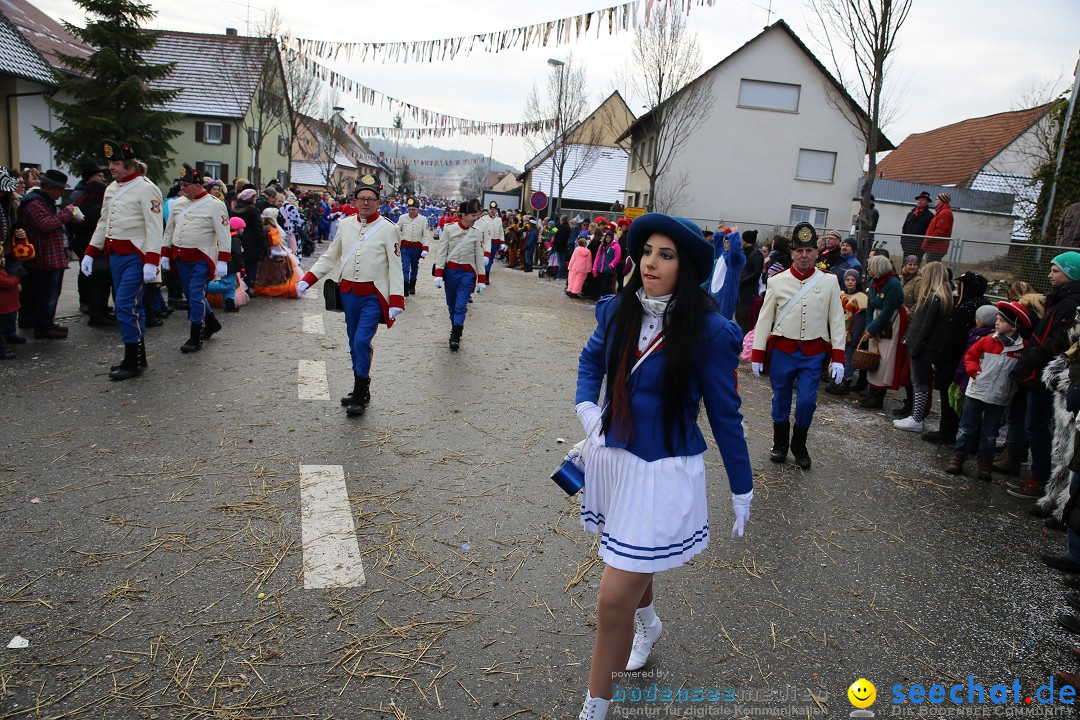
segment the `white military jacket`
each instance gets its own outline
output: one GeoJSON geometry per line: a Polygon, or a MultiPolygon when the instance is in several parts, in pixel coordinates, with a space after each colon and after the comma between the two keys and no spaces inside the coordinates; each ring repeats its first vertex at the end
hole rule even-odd
{"type": "Polygon", "coordinates": [[[107,239],[114,251],[123,254],[138,253],[145,263],[157,265],[159,261],[163,234],[162,195],[157,186],[143,175],[137,174],[123,182],[113,181],[105,191],[101,216],[87,250],[87,256],[96,257],[105,249],[107,239]]]}
{"type": "Polygon", "coordinates": [[[846,341],[845,317],[836,276],[816,268],[810,276],[802,280],[790,268],[769,278],[766,292],[755,327],[752,356],[753,362],[765,362],[767,345],[771,338],[783,338],[798,342],[822,341],[832,350],[831,359],[835,362],[844,362],[846,341]],[[777,324],[776,320],[785,306],[811,281],[816,282],[777,324]]]}
{"type": "Polygon", "coordinates": [[[477,228],[476,224],[466,230],[458,222],[449,223],[443,228],[435,262],[436,277],[442,277],[445,269],[462,269],[474,272],[477,276],[477,283],[486,283],[485,264],[485,234],[482,228],[477,228]]]}
{"type": "Polygon", "coordinates": [[[324,276],[341,284],[342,291],[360,295],[373,294],[378,295],[383,312],[383,320],[388,327],[394,324],[388,313],[389,307],[404,308],[404,282],[399,243],[400,236],[398,226],[376,213],[364,219],[357,215],[340,220],[336,235],[328,248],[302,280],[312,285],[324,276]]]}
{"type": "Polygon", "coordinates": [[[431,233],[427,216],[419,214],[414,218],[409,217],[407,213],[399,218],[397,225],[401,235],[402,247],[418,247],[427,252],[429,248],[429,240],[431,233]]]}
{"type": "Polygon", "coordinates": [[[213,267],[217,260],[228,262],[231,256],[231,242],[228,211],[223,202],[207,193],[193,201],[185,197],[179,197],[172,201],[162,241],[162,256],[187,260],[194,259],[192,251],[197,251],[213,267]]]}

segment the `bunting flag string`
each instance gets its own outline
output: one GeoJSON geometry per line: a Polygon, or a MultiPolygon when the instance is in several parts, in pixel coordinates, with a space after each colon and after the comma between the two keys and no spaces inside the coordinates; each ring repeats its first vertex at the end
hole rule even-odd
{"type": "MultiPolygon", "coordinates": [[[[536,46],[549,47],[569,44],[583,37],[595,26],[597,38],[606,29],[609,36],[636,28],[642,0],[632,0],[621,4],[581,14],[500,31],[455,37],[415,41],[357,42],[342,42],[290,37],[289,33],[280,37],[281,46],[303,55],[325,60],[401,62],[436,62],[456,59],[460,55],[467,57],[474,50],[495,53],[516,49],[523,51],[536,46]]],[[[693,6],[714,6],[717,0],[665,0],[687,14],[693,6]]],[[[647,0],[646,18],[656,0],[647,0]]]]}
{"type": "Polygon", "coordinates": [[[349,129],[353,135],[400,139],[441,138],[454,135],[523,136],[554,128],[556,120],[552,119],[528,122],[500,123],[473,120],[436,112],[387,95],[342,75],[298,51],[285,49],[286,59],[337,91],[353,96],[361,103],[401,113],[403,117],[421,126],[401,129],[390,127],[362,126],[350,122],[349,129]]]}
{"type": "MultiPolygon", "coordinates": [[[[376,165],[380,163],[396,166],[407,166],[411,169],[423,167],[443,167],[487,165],[490,160],[486,157],[480,157],[456,159],[439,159],[441,160],[402,157],[388,157],[384,155],[355,154],[348,156],[353,160],[369,165],[376,165]]],[[[308,154],[312,161],[321,161],[329,159],[320,151],[316,150],[308,154]]]]}

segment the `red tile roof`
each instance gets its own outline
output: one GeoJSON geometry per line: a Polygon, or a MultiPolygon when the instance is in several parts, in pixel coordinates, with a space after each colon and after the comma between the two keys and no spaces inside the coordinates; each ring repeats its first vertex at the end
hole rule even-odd
{"type": "Polygon", "coordinates": [[[1025,110],[1006,112],[979,118],[970,119],[923,133],[912,134],[877,165],[877,176],[889,179],[930,184],[967,186],[992,159],[1040,120],[1049,110],[1052,104],[1046,104],[1025,110]]]}

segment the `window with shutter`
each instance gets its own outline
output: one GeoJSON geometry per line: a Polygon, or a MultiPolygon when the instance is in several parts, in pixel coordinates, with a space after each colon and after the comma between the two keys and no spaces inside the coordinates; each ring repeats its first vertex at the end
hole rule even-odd
{"type": "Polygon", "coordinates": [[[205,133],[205,142],[209,144],[222,144],[224,133],[222,123],[215,123],[208,122],[204,123],[205,133]]]}

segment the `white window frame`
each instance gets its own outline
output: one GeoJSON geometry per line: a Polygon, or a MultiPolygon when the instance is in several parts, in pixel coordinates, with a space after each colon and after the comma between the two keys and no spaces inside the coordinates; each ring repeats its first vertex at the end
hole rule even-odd
{"type": "Polygon", "coordinates": [[[795,174],[795,179],[806,181],[829,183],[834,183],[837,156],[837,152],[817,150],[800,147],[795,174]],[[827,177],[800,174],[800,172],[807,172],[809,166],[821,163],[831,158],[831,167],[827,177]]]}
{"type": "Polygon", "coordinates": [[[210,161],[203,161],[204,176],[213,178],[216,180],[221,179],[222,163],[210,161]]]}
{"type": "Polygon", "coordinates": [[[798,113],[801,101],[801,85],[797,84],[758,80],[743,78],[740,82],[739,92],[737,100],[737,107],[742,108],[777,112],[798,113]],[[795,92],[794,108],[773,104],[768,104],[760,95],[756,98],[749,97],[754,91],[767,92],[770,88],[775,92],[783,88],[794,88],[795,92]]]}
{"type": "Polygon", "coordinates": [[[223,123],[217,122],[204,122],[204,135],[203,142],[207,144],[212,144],[219,145],[224,143],[224,127],[223,123]],[[216,130],[217,138],[212,137],[211,132],[212,128],[216,130]]]}
{"type": "Polygon", "coordinates": [[[789,224],[793,226],[801,222],[810,222],[816,229],[823,229],[827,226],[828,208],[817,208],[809,206],[792,205],[789,214],[789,224]]]}

